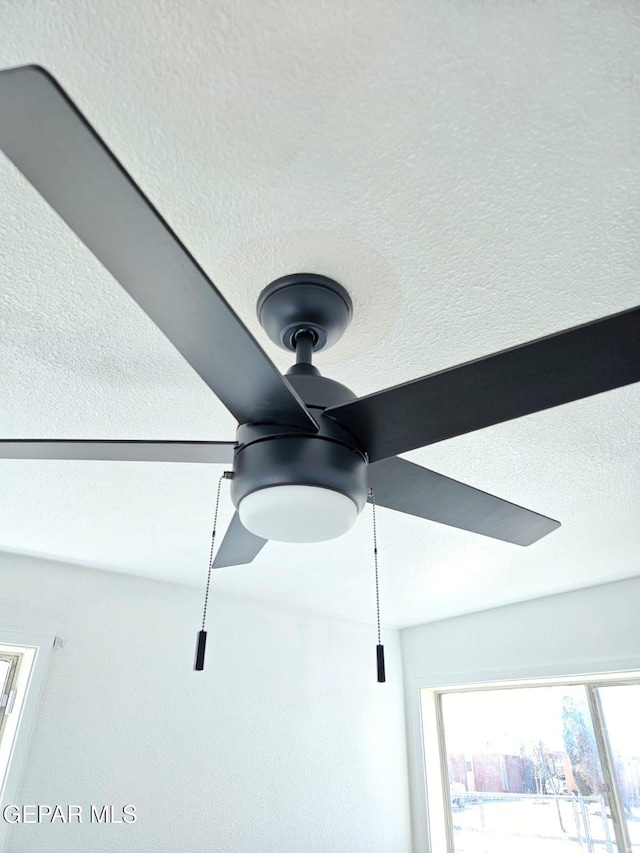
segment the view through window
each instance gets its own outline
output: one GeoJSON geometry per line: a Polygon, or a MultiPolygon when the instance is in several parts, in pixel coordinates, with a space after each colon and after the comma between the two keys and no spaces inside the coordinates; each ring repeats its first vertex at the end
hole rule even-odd
{"type": "Polygon", "coordinates": [[[450,849],[456,853],[586,853],[640,853],[640,683],[607,684],[572,684],[445,692],[439,694],[439,715],[444,739],[446,787],[448,791],[450,849]]]}

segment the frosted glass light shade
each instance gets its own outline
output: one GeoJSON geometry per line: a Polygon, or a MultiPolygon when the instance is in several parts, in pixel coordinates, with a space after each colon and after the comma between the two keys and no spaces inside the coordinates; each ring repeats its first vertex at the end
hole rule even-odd
{"type": "Polygon", "coordinates": [[[304,485],[282,485],[264,488],[249,494],[241,500],[238,509],[240,520],[246,529],[257,536],[267,539],[286,542],[299,543],[324,541],[343,535],[353,526],[359,511],[354,501],[342,493],[330,489],[304,485]]]}

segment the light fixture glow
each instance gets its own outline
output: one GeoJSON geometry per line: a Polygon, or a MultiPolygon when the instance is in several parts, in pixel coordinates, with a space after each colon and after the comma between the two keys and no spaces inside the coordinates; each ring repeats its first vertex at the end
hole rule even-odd
{"type": "Polygon", "coordinates": [[[264,488],[253,492],[241,499],[238,509],[240,520],[245,528],[257,536],[272,540],[295,543],[303,543],[323,541],[341,536],[353,526],[358,514],[358,509],[354,501],[342,493],[326,488],[304,485],[281,485],[264,488]]]}

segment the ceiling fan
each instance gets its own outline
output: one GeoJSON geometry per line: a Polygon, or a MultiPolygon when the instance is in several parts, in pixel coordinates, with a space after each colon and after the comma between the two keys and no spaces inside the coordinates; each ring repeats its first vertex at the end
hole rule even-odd
{"type": "Polygon", "coordinates": [[[0,71],[0,148],[158,326],[239,422],[235,439],[227,442],[165,441],[0,440],[0,458],[126,460],[232,464],[232,499],[237,508],[214,562],[216,567],[249,563],[269,539],[308,543],[340,536],[350,528],[373,491],[378,505],[516,544],[529,545],[557,528],[559,522],[428,470],[396,456],[413,449],[622,386],[640,380],[640,307],[623,312],[360,398],[338,382],[321,376],[312,363],[312,353],[335,344],[349,324],[353,310],[349,294],[340,284],[326,277],[303,273],[281,277],[266,288],[258,300],[258,316],[270,339],[295,354],[295,363],[283,377],[190,254],[56,82],[42,67],[28,66],[0,71]]]}

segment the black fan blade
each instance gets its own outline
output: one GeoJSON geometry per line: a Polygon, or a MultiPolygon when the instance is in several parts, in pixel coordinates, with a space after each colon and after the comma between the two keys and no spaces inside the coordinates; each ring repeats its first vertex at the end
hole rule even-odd
{"type": "Polygon", "coordinates": [[[1,439],[0,444],[0,459],[88,460],[202,463],[232,464],[236,442],[172,441],[73,440],[35,440],[29,439],[11,440],[1,439]]]}
{"type": "Polygon", "coordinates": [[[236,511],[231,521],[213,563],[213,568],[248,564],[257,556],[268,540],[256,536],[248,531],[242,524],[236,511]]]}
{"type": "Polygon", "coordinates": [[[459,482],[400,458],[391,458],[380,461],[369,466],[369,485],[373,489],[376,504],[405,513],[515,544],[529,545],[558,528],[559,522],[459,482]]]}
{"type": "Polygon", "coordinates": [[[640,380],[640,306],[633,309],[586,324],[363,397],[354,401],[328,409],[324,412],[358,437],[365,447],[372,462],[486,427],[636,382],[640,380]]]}
{"type": "Polygon", "coordinates": [[[305,406],[184,246],[48,72],[34,65],[0,72],[0,148],[156,324],[240,423],[255,422],[279,423],[314,431],[318,428],[305,406]]]}

